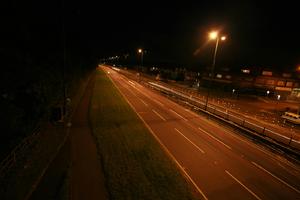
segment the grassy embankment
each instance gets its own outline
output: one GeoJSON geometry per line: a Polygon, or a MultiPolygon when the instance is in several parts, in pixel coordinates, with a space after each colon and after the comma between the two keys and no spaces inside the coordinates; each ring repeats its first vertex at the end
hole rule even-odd
{"type": "Polygon", "coordinates": [[[196,196],[191,187],[180,172],[175,164],[166,154],[152,135],[129,105],[102,70],[97,70],[96,80],[90,107],[90,117],[93,130],[97,142],[99,157],[103,165],[106,182],[111,199],[196,199],[196,196]]]}

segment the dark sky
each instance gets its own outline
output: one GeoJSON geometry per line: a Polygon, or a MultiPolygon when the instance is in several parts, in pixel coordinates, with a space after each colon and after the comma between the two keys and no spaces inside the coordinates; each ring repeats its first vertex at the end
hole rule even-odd
{"type": "Polygon", "coordinates": [[[215,29],[219,30],[227,36],[228,40],[220,45],[217,60],[217,65],[230,67],[251,66],[261,66],[281,68],[292,68],[300,63],[300,19],[298,5],[292,1],[226,1],[196,1],[199,3],[193,3],[186,1],[168,3],[161,1],[120,2],[102,1],[77,1],[65,0],[63,7],[61,2],[52,1],[46,2],[41,1],[31,2],[12,1],[9,10],[4,18],[5,25],[3,29],[9,39],[4,42],[7,46],[13,45],[26,51],[36,52],[42,54],[46,52],[58,52],[62,46],[62,24],[64,24],[67,49],[76,54],[99,58],[126,53],[135,54],[137,48],[141,47],[148,50],[148,60],[175,63],[179,65],[191,65],[196,63],[200,65],[210,65],[214,46],[212,41],[207,40],[208,31],[215,29]],[[194,55],[195,49],[199,49],[198,55],[194,55]],[[45,51],[36,51],[37,47],[45,51]]]}

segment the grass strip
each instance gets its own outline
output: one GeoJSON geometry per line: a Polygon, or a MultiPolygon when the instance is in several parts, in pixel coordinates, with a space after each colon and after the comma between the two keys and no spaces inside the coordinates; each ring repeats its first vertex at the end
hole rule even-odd
{"type": "Polygon", "coordinates": [[[166,154],[152,135],[129,105],[102,70],[97,70],[96,79],[90,106],[90,120],[95,138],[97,143],[99,157],[102,163],[108,191],[111,199],[171,199],[196,199],[196,196],[191,187],[180,172],[175,164],[166,154]]]}

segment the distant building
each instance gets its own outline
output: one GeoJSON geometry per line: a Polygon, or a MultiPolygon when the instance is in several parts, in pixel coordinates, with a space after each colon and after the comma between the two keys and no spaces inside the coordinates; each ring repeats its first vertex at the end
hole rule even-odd
{"type": "Polygon", "coordinates": [[[260,70],[257,68],[252,68],[246,67],[237,72],[223,71],[219,70],[214,73],[214,77],[211,77],[212,74],[204,73],[202,77],[202,85],[207,85],[208,81],[212,81],[210,84],[230,89],[235,88],[241,91],[254,91],[262,94],[267,92],[271,94],[276,95],[280,94],[284,98],[290,98],[295,99],[300,98],[300,79],[299,74],[290,72],[277,72],[270,70],[264,69],[260,70]]]}

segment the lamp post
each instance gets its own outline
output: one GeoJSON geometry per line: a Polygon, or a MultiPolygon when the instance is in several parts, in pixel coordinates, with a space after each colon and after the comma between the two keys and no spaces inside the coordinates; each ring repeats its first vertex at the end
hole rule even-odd
{"type": "Polygon", "coordinates": [[[267,97],[269,97],[270,91],[268,89],[267,91],[266,94],[267,92],[267,97]]]}
{"type": "Polygon", "coordinates": [[[141,67],[143,67],[143,56],[144,52],[143,49],[138,49],[138,53],[141,54],[141,67]]]}
{"type": "MultiPolygon", "coordinates": [[[[211,83],[212,79],[214,76],[214,70],[216,61],[216,57],[218,49],[219,44],[219,40],[224,41],[226,40],[226,36],[222,36],[220,37],[218,32],[217,31],[213,31],[209,33],[209,39],[212,40],[216,40],[214,51],[213,60],[211,69],[211,73],[209,75],[209,84],[211,83]]],[[[205,110],[207,110],[209,94],[209,87],[208,89],[205,105],[205,110]]]]}

